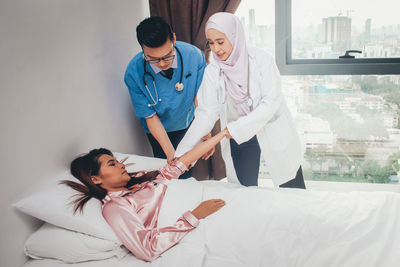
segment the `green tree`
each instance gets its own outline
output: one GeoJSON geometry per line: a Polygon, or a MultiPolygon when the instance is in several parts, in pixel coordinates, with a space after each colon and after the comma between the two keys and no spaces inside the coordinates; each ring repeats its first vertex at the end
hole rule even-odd
{"type": "Polygon", "coordinates": [[[366,161],[365,161],[362,167],[363,169],[364,177],[369,181],[373,183],[388,183],[389,181],[389,176],[393,174],[394,172],[391,166],[380,167],[380,166],[376,161],[372,160],[368,160],[366,161]]]}
{"type": "Polygon", "coordinates": [[[373,93],[373,92],[377,87],[378,89],[378,81],[376,76],[364,76],[360,83],[361,90],[366,93],[373,93]]]}
{"type": "Polygon", "coordinates": [[[400,85],[393,82],[388,79],[383,79],[379,84],[377,76],[362,76],[354,75],[352,78],[352,82],[359,85],[362,91],[369,94],[378,95],[382,96],[388,103],[392,103],[400,105],[400,85]]]}
{"type": "Polygon", "coordinates": [[[397,152],[392,154],[388,157],[388,161],[394,172],[400,171],[400,165],[398,161],[400,158],[400,152],[397,152]]]}
{"type": "Polygon", "coordinates": [[[338,167],[338,172],[339,176],[343,176],[349,172],[350,166],[349,167],[350,162],[347,157],[339,157],[334,159],[335,163],[338,167]]]}

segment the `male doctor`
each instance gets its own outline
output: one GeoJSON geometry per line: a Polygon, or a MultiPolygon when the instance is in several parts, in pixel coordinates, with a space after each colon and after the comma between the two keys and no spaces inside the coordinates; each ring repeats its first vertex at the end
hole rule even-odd
{"type": "Polygon", "coordinates": [[[168,162],[172,161],[177,146],[185,134],[194,117],[196,95],[200,86],[206,64],[203,53],[193,45],[178,41],[169,24],[160,17],[150,17],[142,21],[136,28],[137,39],[142,48],[142,52],[138,53],[130,62],[127,67],[124,79],[129,91],[134,108],[151,145],[155,157],[166,158],[168,162]]]}

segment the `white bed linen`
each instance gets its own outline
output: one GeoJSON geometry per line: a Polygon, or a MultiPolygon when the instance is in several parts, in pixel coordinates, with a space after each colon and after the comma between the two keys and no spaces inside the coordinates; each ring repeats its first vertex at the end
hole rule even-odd
{"type": "Polygon", "coordinates": [[[111,241],[94,237],[78,232],[72,231],[46,223],[44,223],[41,227],[30,236],[25,243],[24,248],[25,255],[26,255],[34,259],[42,259],[46,258],[57,259],[69,263],[73,263],[82,262],[90,260],[102,260],[113,257],[123,258],[129,251],[120,245],[111,241]]]}
{"type": "MultiPolygon", "coordinates": [[[[400,194],[385,192],[349,192],[345,193],[325,192],[315,192],[296,189],[271,189],[247,188],[232,184],[212,181],[198,182],[190,180],[171,180],[160,212],[159,227],[172,223],[183,211],[194,208],[195,202],[212,198],[223,198],[228,203],[221,210],[201,221],[199,227],[190,233],[177,245],[166,252],[158,259],[151,263],[140,261],[130,255],[120,261],[113,259],[70,265],[75,267],[108,266],[210,266],[214,267],[257,266],[317,266],[348,267],[361,266],[398,266],[400,259],[400,194]]],[[[48,260],[27,262],[23,267],[42,267],[57,266],[56,261],[48,260]]]]}
{"type": "MultiPolygon", "coordinates": [[[[230,194],[226,207],[205,221],[204,226],[206,234],[205,242],[206,250],[206,258],[204,266],[329,266],[335,267],[374,266],[398,266],[400,259],[400,194],[385,192],[353,192],[343,193],[306,191],[298,189],[238,189],[236,194],[230,194]]],[[[212,198],[218,196],[223,185],[209,182],[211,186],[205,190],[204,198],[212,198]]]]}
{"type": "Polygon", "coordinates": [[[117,258],[110,258],[105,260],[84,262],[71,264],[67,264],[61,261],[51,259],[35,260],[30,260],[22,266],[25,267],[65,267],[69,266],[78,267],[132,267],[146,267],[150,265],[145,262],[138,260],[131,254],[128,255],[119,261],[117,258]]]}

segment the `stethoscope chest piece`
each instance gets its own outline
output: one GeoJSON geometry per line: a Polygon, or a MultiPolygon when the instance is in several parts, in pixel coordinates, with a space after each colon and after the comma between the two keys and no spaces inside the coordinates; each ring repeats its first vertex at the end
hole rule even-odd
{"type": "Polygon", "coordinates": [[[180,92],[181,91],[185,88],[184,87],[183,83],[179,82],[178,81],[175,85],[175,89],[180,92]]]}
{"type": "Polygon", "coordinates": [[[157,104],[159,104],[157,103],[162,101],[162,100],[160,97],[156,103],[154,100],[154,104],[150,104],[146,105],[149,107],[154,106],[157,104]]]}

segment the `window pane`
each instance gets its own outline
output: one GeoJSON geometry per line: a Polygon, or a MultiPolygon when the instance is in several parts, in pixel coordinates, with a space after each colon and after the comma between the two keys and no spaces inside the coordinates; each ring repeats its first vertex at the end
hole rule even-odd
{"type": "Polygon", "coordinates": [[[400,19],[397,13],[400,7],[400,2],[396,0],[367,1],[363,0],[337,0],[333,1],[323,0],[292,0],[292,59],[332,58],[337,59],[340,55],[344,55],[346,50],[358,50],[362,51],[362,55],[354,54],[357,58],[381,58],[400,57],[400,19]]]}
{"type": "MultiPolygon", "coordinates": [[[[332,76],[323,76],[282,76],[282,89],[296,124],[298,132],[301,138],[304,151],[303,172],[306,180],[320,180],[327,181],[397,183],[400,169],[400,125],[399,121],[400,93],[400,75],[383,76],[360,75],[332,76]]],[[[334,51],[332,43],[326,44],[319,40],[320,36],[319,30],[324,18],[339,16],[351,18],[350,39],[350,48],[363,50],[361,57],[389,57],[400,56],[398,40],[400,35],[400,20],[395,16],[397,12],[388,12],[388,6],[392,10],[398,10],[400,2],[383,0],[375,4],[357,0],[352,2],[339,0],[333,2],[325,0],[292,0],[292,16],[293,58],[336,58],[348,48],[343,46],[343,51],[334,51]]],[[[263,1],[243,0],[235,14],[241,19],[246,31],[248,43],[264,49],[273,55],[275,50],[275,27],[274,0],[263,1]]],[[[267,163],[261,158],[259,179],[268,178],[267,163]]]]}
{"type": "Polygon", "coordinates": [[[272,55],[276,54],[275,53],[275,10],[274,6],[275,0],[258,1],[254,0],[244,0],[243,2],[242,0],[238,9],[234,14],[239,17],[245,30],[246,34],[246,38],[249,45],[258,47],[264,49],[272,55]]]}
{"type": "Polygon", "coordinates": [[[386,76],[348,75],[350,76],[282,76],[282,87],[288,105],[295,120],[302,142],[305,153],[303,167],[305,179],[313,180],[360,182],[385,183],[398,183],[398,176],[400,169],[400,136],[399,117],[400,95],[400,75],[386,76]]]}

